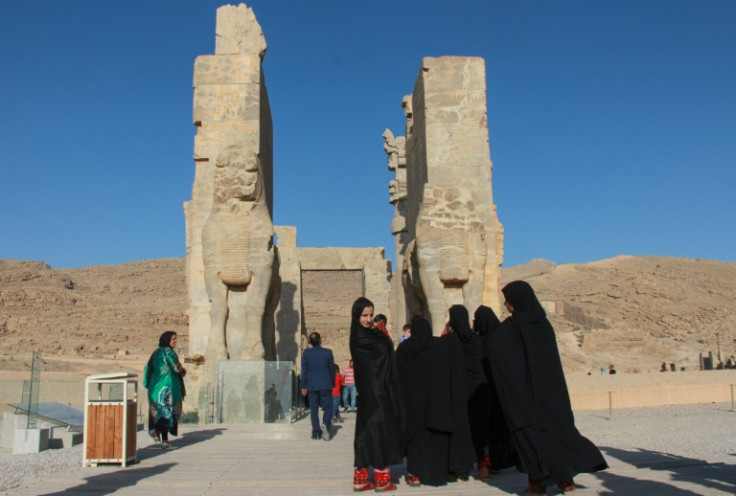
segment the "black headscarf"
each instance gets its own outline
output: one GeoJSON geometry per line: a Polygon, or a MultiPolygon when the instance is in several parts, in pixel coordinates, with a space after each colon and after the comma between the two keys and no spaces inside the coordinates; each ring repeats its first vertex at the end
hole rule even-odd
{"type": "Polygon", "coordinates": [[[476,309],[474,316],[473,329],[479,336],[483,337],[489,334],[493,334],[501,323],[493,310],[489,307],[482,305],[476,309]]]}
{"type": "Polygon", "coordinates": [[[404,425],[404,413],[394,348],[390,338],[377,329],[365,328],[360,324],[360,316],[365,308],[374,306],[370,300],[360,296],[353,304],[350,334],[350,350],[354,365],[356,388],[358,392],[357,403],[358,411],[356,421],[354,445],[355,458],[354,465],[359,468],[373,467],[382,469],[392,464],[400,463],[403,457],[402,436],[404,425]]]}
{"type": "Polygon", "coordinates": [[[546,315],[531,286],[526,281],[515,281],[508,284],[502,289],[505,299],[513,308],[513,316],[524,321],[540,323],[542,320],[546,320],[546,315]]]}

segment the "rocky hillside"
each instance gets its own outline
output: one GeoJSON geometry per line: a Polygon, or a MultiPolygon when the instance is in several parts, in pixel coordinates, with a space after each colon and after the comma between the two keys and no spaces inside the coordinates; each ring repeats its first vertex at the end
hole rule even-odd
{"type": "MultiPolygon", "coordinates": [[[[676,258],[621,256],[592,263],[559,265],[542,260],[502,270],[502,280],[524,279],[530,282],[543,302],[556,329],[565,367],[569,370],[597,370],[612,362],[621,371],[657,371],[662,361],[691,369],[697,368],[699,353],[717,352],[719,345],[724,360],[736,352],[736,263],[676,258]]],[[[128,355],[147,355],[163,330],[175,330],[184,338],[179,346],[186,350],[187,302],[183,259],[158,259],[111,266],[95,266],[78,269],[53,269],[44,263],[0,259],[0,369],[13,368],[16,357],[30,357],[32,350],[40,350],[53,364],[53,357],[103,358],[128,355]]]]}
{"type": "MultiPolygon", "coordinates": [[[[72,356],[95,358],[132,354],[148,354],[162,332],[168,329],[187,334],[187,302],[183,259],[161,259],[106,266],[92,266],[79,269],[54,269],[43,263],[0,259],[0,338],[2,353],[6,358],[29,357],[33,350],[41,351],[45,357],[72,356]]],[[[11,367],[10,359],[0,366],[11,367]]]]}
{"type": "Polygon", "coordinates": [[[621,370],[658,370],[662,361],[691,369],[699,367],[699,353],[706,355],[711,352],[717,357],[719,342],[723,361],[736,352],[736,263],[680,258],[620,256],[591,263],[554,266],[551,262],[534,261],[526,266],[513,267],[502,272],[503,282],[523,278],[533,286],[555,325],[566,369],[595,369],[612,362],[621,370]]]}

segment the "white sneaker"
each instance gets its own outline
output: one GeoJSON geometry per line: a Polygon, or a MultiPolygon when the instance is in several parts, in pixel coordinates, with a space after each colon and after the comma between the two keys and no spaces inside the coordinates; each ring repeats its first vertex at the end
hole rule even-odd
{"type": "Polygon", "coordinates": [[[331,437],[330,430],[325,426],[327,425],[323,424],[321,426],[322,432],[323,430],[322,439],[325,441],[329,441],[331,437]]]}

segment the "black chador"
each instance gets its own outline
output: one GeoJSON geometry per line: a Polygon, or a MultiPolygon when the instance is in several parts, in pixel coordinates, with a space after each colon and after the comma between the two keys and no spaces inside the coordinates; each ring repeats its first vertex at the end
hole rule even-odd
{"type": "Polygon", "coordinates": [[[362,327],[359,322],[360,314],[364,307],[357,304],[362,301],[371,306],[370,301],[363,298],[354,304],[350,335],[350,350],[354,365],[357,394],[357,413],[354,442],[355,466],[361,468],[375,467],[382,470],[390,465],[401,463],[404,449],[401,443],[404,419],[403,404],[394,349],[390,338],[377,329],[362,327]]]}
{"type": "Polygon", "coordinates": [[[467,473],[473,462],[473,454],[465,402],[464,378],[462,372],[462,352],[457,342],[433,337],[429,322],[420,315],[412,319],[412,335],[398,347],[397,354],[407,415],[407,420],[404,440],[406,446],[407,472],[420,480],[422,484],[442,485],[453,479],[455,473],[467,473]]]}
{"type": "Polygon", "coordinates": [[[514,281],[502,289],[511,314],[490,338],[490,362],[493,378],[506,419],[515,441],[520,457],[532,483],[544,486],[553,483],[566,487],[577,473],[603,470],[607,465],[601,453],[593,443],[579,433],[574,424],[574,418],[554,332],[531,286],[523,281],[514,281]]]}
{"type": "Polygon", "coordinates": [[[481,344],[481,362],[487,381],[481,391],[481,411],[485,413],[485,421],[481,425],[479,442],[483,444],[487,450],[489,469],[498,470],[514,466],[520,465],[520,461],[508,427],[493,379],[490,361],[490,353],[491,339],[500,325],[500,321],[493,310],[489,307],[481,305],[475,312],[473,325],[474,331],[478,334],[481,344]]]}

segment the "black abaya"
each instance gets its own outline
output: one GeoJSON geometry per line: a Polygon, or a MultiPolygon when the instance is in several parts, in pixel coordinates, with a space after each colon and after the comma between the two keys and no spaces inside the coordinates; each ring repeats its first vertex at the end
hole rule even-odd
{"type": "Polygon", "coordinates": [[[500,322],[493,310],[489,307],[481,305],[475,312],[473,326],[481,341],[481,363],[488,382],[482,390],[483,400],[487,414],[481,430],[482,440],[487,446],[492,470],[498,470],[519,465],[520,461],[512,440],[493,378],[490,361],[490,354],[491,338],[500,325],[500,322]]]}
{"type": "Polygon", "coordinates": [[[449,362],[442,358],[438,338],[434,338],[429,323],[422,317],[413,317],[411,337],[400,344],[396,352],[404,395],[405,408],[407,417],[404,442],[406,447],[407,472],[419,478],[422,483],[435,486],[446,484],[448,480],[450,437],[452,433],[451,393],[450,384],[449,362]]]}
{"type": "Polygon", "coordinates": [[[463,353],[463,364],[467,406],[469,422],[476,459],[481,460],[484,454],[484,449],[486,444],[485,439],[488,435],[486,426],[487,419],[490,414],[486,400],[487,396],[487,380],[482,368],[479,336],[471,330],[467,309],[461,305],[453,305],[449,311],[450,318],[449,323],[453,333],[460,342],[463,353]]]}
{"type": "Polygon", "coordinates": [[[378,469],[384,469],[390,465],[400,463],[403,457],[402,437],[404,414],[396,360],[392,342],[387,336],[377,329],[363,328],[358,320],[365,306],[372,306],[369,300],[362,298],[357,301],[353,308],[350,337],[350,350],[354,365],[357,395],[357,413],[354,442],[355,466],[359,468],[367,468],[371,466],[378,469]]]}
{"type": "Polygon", "coordinates": [[[570,479],[580,472],[591,472],[608,468],[604,458],[595,445],[579,433],[574,424],[574,418],[553,329],[529,284],[522,281],[515,281],[504,287],[503,292],[507,302],[513,307],[512,316],[504,321],[490,339],[490,361],[493,377],[508,424],[516,442],[519,454],[531,480],[543,483],[559,483],[570,479]]]}

